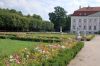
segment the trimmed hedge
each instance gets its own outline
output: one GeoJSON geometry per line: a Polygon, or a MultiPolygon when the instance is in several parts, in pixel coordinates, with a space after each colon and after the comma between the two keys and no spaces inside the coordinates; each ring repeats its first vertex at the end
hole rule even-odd
{"type": "Polygon", "coordinates": [[[78,42],[77,45],[70,49],[66,49],[63,51],[59,51],[59,54],[55,57],[46,61],[42,63],[43,64],[38,66],[67,66],[65,65],[69,64],[70,61],[76,56],[79,51],[83,48],[84,44],[83,42],[78,42]]]}
{"type": "Polygon", "coordinates": [[[34,38],[28,37],[18,37],[15,35],[0,35],[0,38],[3,39],[7,39],[18,40],[25,41],[29,41],[42,42],[50,43],[57,42],[61,42],[61,40],[57,37],[32,37],[34,38]]]}
{"type": "Polygon", "coordinates": [[[95,36],[96,35],[90,35],[86,37],[87,42],[88,41],[92,40],[95,36]]]}
{"type": "Polygon", "coordinates": [[[88,36],[83,37],[85,36],[82,37],[81,41],[85,41],[84,40],[88,41],[92,40],[95,36],[96,35],[86,35],[88,36]]]}

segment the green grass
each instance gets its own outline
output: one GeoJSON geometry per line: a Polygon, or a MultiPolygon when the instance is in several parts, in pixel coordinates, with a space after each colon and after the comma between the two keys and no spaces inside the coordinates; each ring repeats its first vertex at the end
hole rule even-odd
{"type": "MultiPolygon", "coordinates": [[[[6,55],[11,54],[17,51],[22,50],[22,49],[27,47],[30,48],[33,46],[34,48],[34,46],[42,43],[43,44],[52,44],[50,43],[44,43],[40,42],[28,41],[15,40],[7,39],[0,39],[0,54],[8,54],[6,55]]],[[[19,37],[23,36],[28,37],[26,36],[30,37],[34,38],[32,37],[37,37],[38,39],[39,36],[45,39],[45,37],[54,37],[60,38],[63,37],[64,38],[75,37],[75,35],[65,34],[61,35],[63,34],[57,33],[42,33],[38,32],[40,33],[36,32],[35,33],[31,32],[33,33],[28,32],[30,33],[22,32],[17,32],[19,33],[15,32],[0,32],[0,35],[7,35],[5,34],[10,35],[8,34],[13,35],[18,35],[19,37]]],[[[52,39],[54,38],[50,38],[52,39]]]]}
{"type": "MultiPolygon", "coordinates": [[[[21,49],[25,48],[29,47],[28,48],[42,43],[38,42],[34,42],[24,41],[13,40],[7,39],[0,39],[0,54],[8,54],[6,55],[10,54],[19,50],[23,50],[21,49]]],[[[44,43],[43,42],[43,44],[44,44],[44,43]]]]}

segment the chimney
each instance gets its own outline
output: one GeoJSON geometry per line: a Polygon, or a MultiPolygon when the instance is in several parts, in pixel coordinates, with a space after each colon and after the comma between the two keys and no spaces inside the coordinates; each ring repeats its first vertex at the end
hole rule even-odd
{"type": "Polygon", "coordinates": [[[87,9],[89,9],[91,7],[88,5],[87,9]]]}
{"type": "Polygon", "coordinates": [[[79,9],[81,9],[81,5],[80,4],[79,9]]]}

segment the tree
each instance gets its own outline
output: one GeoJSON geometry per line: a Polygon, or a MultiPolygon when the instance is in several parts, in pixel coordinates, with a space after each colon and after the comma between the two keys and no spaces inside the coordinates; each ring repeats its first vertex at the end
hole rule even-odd
{"type": "Polygon", "coordinates": [[[13,9],[8,10],[10,9],[0,9],[0,31],[52,31],[53,29],[53,23],[47,21],[43,21],[40,15],[38,15],[34,14],[33,16],[29,15],[25,16],[26,15],[23,15],[21,11],[17,11],[13,9]]]}
{"type": "Polygon", "coordinates": [[[66,20],[66,15],[67,17],[66,12],[67,11],[63,10],[65,9],[59,6],[56,7],[54,7],[55,11],[50,13],[49,12],[49,17],[50,21],[54,23],[54,27],[57,32],[59,28],[60,32],[62,32],[63,27],[64,28],[66,20]]]}
{"type": "Polygon", "coordinates": [[[42,17],[38,15],[34,14],[33,15],[32,17],[37,19],[42,20],[42,17]]]}
{"type": "Polygon", "coordinates": [[[66,20],[65,25],[63,31],[70,31],[71,21],[71,17],[70,16],[66,16],[66,20]]]}

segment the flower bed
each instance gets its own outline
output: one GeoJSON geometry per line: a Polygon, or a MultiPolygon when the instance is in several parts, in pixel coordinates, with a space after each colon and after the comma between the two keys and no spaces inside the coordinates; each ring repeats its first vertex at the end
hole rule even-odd
{"type": "Polygon", "coordinates": [[[42,34],[36,35],[24,33],[25,34],[21,33],[17,34],[19,33],[10,33],[12,34],[8,33],[3,33],[5,34],[1,33],[0,34],[0,38],[3,39],[11,39],[15,40],[28,41],[41,42],[52,43],[57,42],[61,42],[66,39],[68,39],[68,36],[67,38],[68,35],[59,35],[59,36],[52,34],[48,35],[42,34]]]}
{"type": "Polygon", "coordinates": [[[42,44],[35,47],[30,48],[32,49],[25,48],[9,56],[5,56],[1,58],[0,58],[2,61],[0,62],[0,66],[8,66],[6,65],[11,66],[66,66],[69,62],[69,61],[75,57],[75,56],[81,49],[84,45],[82,42],[78,42],[75,40],[70,38],[69,40],[68,38],[68,41],[61,44],[55,44],[49,45],[51,44],[45,45],[42,44]]]}

